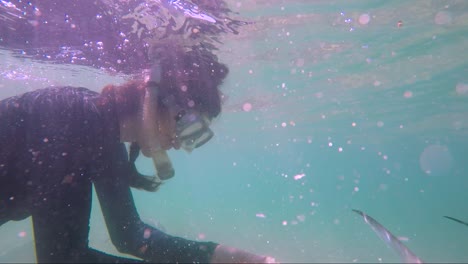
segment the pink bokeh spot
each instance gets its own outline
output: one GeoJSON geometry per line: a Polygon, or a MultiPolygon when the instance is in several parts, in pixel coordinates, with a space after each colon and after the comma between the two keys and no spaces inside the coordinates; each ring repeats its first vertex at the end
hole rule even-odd
{"type": "Polygon", "coordinates": [[[257,213],[256,216],[258,218],[266,218],[266,215],[262,213],[257,213]]]}
{"type": "Polygon", "coordinates": [[[248,112],[252,110],[252,104],[250,103],[247,103],[243,104],[243,108],[242,106],[243,111],[248,112]]]}
{"type": "Polygon", "coordinates": [[[296,180],[299,180],[304,177],[306,176],[303,172],[302,174],[298,174],[294,176],[295,181],[296,180]]]}

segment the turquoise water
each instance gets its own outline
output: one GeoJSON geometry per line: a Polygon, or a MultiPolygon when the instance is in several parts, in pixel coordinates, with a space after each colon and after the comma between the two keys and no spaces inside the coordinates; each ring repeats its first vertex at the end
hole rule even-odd
{"type": "MultiPolygon", "coordinates": [[[[359,209],[369,214],[395,234],[416,254],[427,262],[467,262],[468,228],[441,217],[446,215],[468,221],[468,154],[468,56],[466,50],[468,39],[468,1],[310,1],[245,0],[230,2],[233,9],[255,23],[244,28],[238,36],[227,36],[218,56],[229,65],[231,72],[223,87],[225,98],[224,111],[213,127],[216,135],[212,142],[192,153],[169,152],[177,174],[156,193],[133,192],[141,218],[165,229],[169,233],[192,239],[211,240],[263,254],[271,255],[284,262],[400,262],[399,256],[384,244],[352,209],[359,209]]],[[[53,84],[79,85],[98,90],[108,82],[122,82],[125,76],[108,76],[99,71],[81,67],[44,64],[14,58],[5,51],[0,51],[1,97],[53,84]]],[[[0,229],[0,261],[33,260],[30,220],[5,224],[0,229]]],[[[110,242],[97,204],[93,204],[90,245],[108,252],[117,253],[110,242]]],[[[143,158],[138,161],[139,171],[153,174],[153,163],[143,158]]]]}

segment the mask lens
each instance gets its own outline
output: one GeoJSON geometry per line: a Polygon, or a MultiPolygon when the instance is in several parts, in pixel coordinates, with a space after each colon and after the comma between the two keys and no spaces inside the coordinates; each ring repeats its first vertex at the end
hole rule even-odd
{"type": "Polygon", "coordinates": [[[209,121],[201,117],[197,114],[193,112],[189,113],[185,113],[182,117],[181,115],[177,123],[177,136],[181,144],[181,147],[188,151],[192,151],[194,149],[199,147],[209,141],[213,137],[214,133],[208,128],[209,121]]]}
{"type": "Polygon", "coordinates": [[[210,129],[203,131],[199,131],[202,133],[197,133],[181,141],[181,147],[186,150],[190,151],[203,145],[211,139],[214,135],[214,134],[210,129]]]}
{"type": "Polygon", "coordinates": [[[200,122],[194,122],[196,123],[188,124],[187,123],[187,127],[182,130],[179,135],[180,138],[190,137],[190,135],[193,135],[197,133],[202,130],[203,130],[204,125],[200,122]]]}
{"type": "Polygon", "coordinates": [[[201,135],[195,143],[194,141],[194,148],[197,148],[203,145],[211,139],[214,135],[214,134],[209,128],[206,132],[201,135]]]}

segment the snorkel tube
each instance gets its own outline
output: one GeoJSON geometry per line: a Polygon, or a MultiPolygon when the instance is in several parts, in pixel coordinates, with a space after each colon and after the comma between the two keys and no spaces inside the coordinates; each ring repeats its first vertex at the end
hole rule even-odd
{"type": "Polygon", "coordinates": [[[159,131],[159,122],[157,116],[156,117],[158,106],[158,91],[161,78],[161,67],[160,63],[155,63],[152,68],[148,79],[143,102],[141,117],[141,125],[142,129],[140,133],[140,139],[146,144],[140,144],[141,152],[147,157],[151,157],[160,180],[166,180],[173,177],[175,173],[170,159],[166,151],[162,148],[158,139],[157,134],[159,131]]]}
{"type": "Polygon", "coordinates": [[[143,127],[142,136],[143,140],[147,143],[146,146],[141,149],[144,155],[152,158],[158,177],[162,180],[166,180],[173,177],[175,173],[171,162],[166,151],[161,146],[156,136],[152,133],[159,131],[159,123],[156,116],[157,102],[157,87],[154,82],[149,81],[146,88],[142,112],[142,129],[143,127]]]}

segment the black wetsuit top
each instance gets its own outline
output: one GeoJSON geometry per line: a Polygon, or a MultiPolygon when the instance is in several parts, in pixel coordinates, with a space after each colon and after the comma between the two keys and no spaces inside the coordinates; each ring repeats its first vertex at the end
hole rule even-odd
{"type": "Polygon", "coordinates": [[[208,262],[216,244],[211,242],[196,242],[168,235],[142,222],[136,210],[129,185],[130,166],[125,145],[119,141],[119,126],[113,104],[97,105],[99,94],[83,88],[63,87],[52,87],[27,93],[0,101],[0,225],[10,220],[20,220],[32,215],[37,258],[39,262],[62,262],[66,261],[81,262],[125,262],[130,260],[108,255],[88,247],[89,222],[92,196],[92,184],[94,184],[112,242],[120,252],[127,253],[152,262],[208,262]]]}

